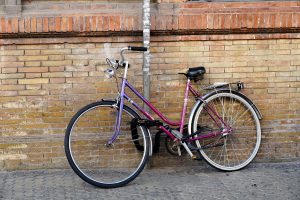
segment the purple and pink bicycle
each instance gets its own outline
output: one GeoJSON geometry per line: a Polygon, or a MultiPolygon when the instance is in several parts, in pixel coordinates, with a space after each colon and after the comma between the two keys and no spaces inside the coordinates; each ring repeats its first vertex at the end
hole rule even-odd
{"type": "Polygon", "coordinates": [[[106,59],[109,66],[105,73],[108,78],[118,78],[116,74],[120,69],[124,68],[122,79],[116,99],[104,99],[81,108],[72,118],[67,128],[65,138],[65,152],[70,165],[77,175],[85,181],[93,185],[104,188],[111,188],[124,186],[135,179],[141,173],[153,151],[153,144],[149,129],[151,127],[155,127],[160,131],[165,133],[168,140],[168,149],[175,154],[181,155],[181,151],[185,151],[195,160],[202,159],[215,168],[225,171],[233,171],[241,169],[248,165],[257,154],[261,141],[261,130],[260,121],[262,115],[254,103],[240,91],[244,86],[243,82],[229,83],[216,83],[203,88],[208,91],[202,95],[192,87],[191,81],[201,81],[205,72],[205,67],[189,68],[186,73],[182,73],[187,79],[181,115],[181,119],[177,121],[170,120],[157,109],[134,88],[127,80],[127,72],[130,64],[125,60],[123,55],[124,51],[147,51],[146,47],[127,47],[120,50],[121,60],[106,59]],[[155,119],[152,115],[140,106],[130,95],[134,94],[158,116],[160,120],[155,119]],[[196,101],[190,112],[188,120],[186,120],[187,105],[189,96],[193,97],[196,101]]]}

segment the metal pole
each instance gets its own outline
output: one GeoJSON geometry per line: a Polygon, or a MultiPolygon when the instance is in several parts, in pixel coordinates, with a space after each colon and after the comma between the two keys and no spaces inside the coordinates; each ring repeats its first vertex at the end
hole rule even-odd
{"type": "MultiPolygon", "coordinates": [[[[150,0],[143,0],[143,45],[149,49],[150,45],[150,0]]],[[[143,86],[144,92],[143,94],[145,98],[149,100],[150,96],[150,79],[149,75],[150,67],[150,52],[149,50],[145,52],[144,51],[143,60],[143,86]]],[[[148,112],[149,112],[149,108],[144,104],[144,109],[148,112]]]]}

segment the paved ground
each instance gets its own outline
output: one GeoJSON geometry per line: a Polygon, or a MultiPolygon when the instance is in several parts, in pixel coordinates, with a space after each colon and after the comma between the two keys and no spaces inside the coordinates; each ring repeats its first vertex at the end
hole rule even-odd
{"type": "Polygon", "coordinates": [[[84,182],[79,178],[70,170],[48,170],[28,171],[6,172],[0,172],[0,199],[7,199],[11,200],[18,199],[22,200],[75,199],[153,199],[236,199],[265,199],[282,199],[284,200],[291,199],[300,200],[300,161],[289,163],[274,163],[270,164],[254,163],[247,168],[237,172],[226,173],[217,171],[206,165],[202,162],[199,162],[199,167],[166,168],[162,169],[153,168],[144,170],[140,176],[127,186],[115,189],[104,189],[96,188],[84,182]]]}

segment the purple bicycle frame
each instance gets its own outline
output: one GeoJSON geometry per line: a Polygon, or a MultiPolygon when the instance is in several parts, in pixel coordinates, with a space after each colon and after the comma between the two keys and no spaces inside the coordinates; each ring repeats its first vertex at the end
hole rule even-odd
{"type": "MultiPolygon", "coordinates": [[[[172,121],[167,118],[158,110],[146,99],[124,78],[122,78],[121,92],[119,98],[119,110],[118,114],[116,118],[115,128],[115,132],[111,139],[108,141],[108,145],[112,144],[118,136],[120,131],[120,126],[122,118],[122,114],[124,105],[124,99],[126,99],[138,110],[150,120],[154,120],[154,118],[147,112],[143,109],[135,102],[125,93],[125,88],[127,87],[137,96],[155,113],[167,124],[173,126],[180,126],[180,133],[183,134],[184,121],[187,107],[188,95],[190,91],[193,95],[193,96],[205,103],[200,94],[194,89],[192,87],[189,78],[187,81],[184,98],[184,102],[182,110],[181,117],[180,121],[172,121]]],[[[207,134],[202,135],[197,137],[189,138],[188,141],[199,140],[214,137],[222,134],[227,133],[230,128],[224,120],[219,115],[214,109],[207,105],[207,109],[205,106],[205,110],[221,130],[223,124],[226,128],[222,131],[214,132],[207,134]],[[212,113],[208,112],[211,111],[212,113]]],[[[158,128],[165,132],[171,139],[175,140],[177,138],[163,126],[159,126],[158,128]]]]}

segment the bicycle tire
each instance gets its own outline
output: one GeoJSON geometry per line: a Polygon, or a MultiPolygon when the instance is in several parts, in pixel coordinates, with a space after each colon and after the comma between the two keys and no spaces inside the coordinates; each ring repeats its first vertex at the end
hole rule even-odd
{"type": "Polygon", "coordinates": [[[141,118],[136,112],[128,106],[124,105],[122,116],[122,120],[120,134],[111,147],[105,145],[112,136],[115,122],[115,117],[118,112],[117,102],[111,101],[99,101],[88,105],[80,109],[73,117],[68,125],[65,136],[65,150],[66,156],[71,167],[78,176],[85,181],[95,186],[105,188],[111,188],[120,187],[125,185],[132,181],[140,174],[148,160],[149,154],[149,130],[142,126],[138,126],[139,132],[139,142],[145,147],[142,151],[136,149],[130,128],[130,123],[133,118],[141,118]]]}
{"type": "Polygon", "coordinates": [[[255,157],[259,149],[261,141],[261,128],[258,115],[257,114],[249,102],[237,93],[226,90],[222,90],[220,91],[216,91],[205,97],[204,101],[199,101],[192,117],[191,131],[196,132],[198,127],[202,127],[202,131],[200,134],[208,133],[214,131],[220,131],[207,112],[205,108],[209,105],[233,128],[233,132],[227,135],[221,135],[217,137],[194,141],[199,149],[199,152],[206,162],[215,168],[224,171],[234,171],[239,170],[247,166],[255,157]],[[227,110],[225,106],[229,106],[227,110]]]}

